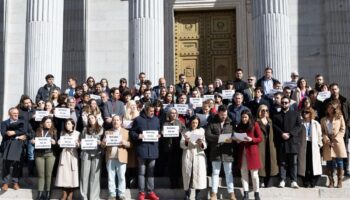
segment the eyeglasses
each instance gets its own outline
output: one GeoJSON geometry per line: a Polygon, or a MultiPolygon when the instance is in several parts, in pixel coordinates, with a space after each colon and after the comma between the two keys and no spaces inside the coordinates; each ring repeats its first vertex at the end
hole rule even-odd
{"type": "Polygon", "coordinates": [[[281,104],[289,104],[289,102],[281,102],[281,104]]]}

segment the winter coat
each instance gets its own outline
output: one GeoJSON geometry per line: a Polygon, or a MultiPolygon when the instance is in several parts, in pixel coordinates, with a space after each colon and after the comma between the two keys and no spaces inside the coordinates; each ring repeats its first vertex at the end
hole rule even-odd
{"type": "Polygon", "coordinates": [[[207,184],[206,157],[204,151],[207,147],[205,139],[205,132],[203,128],[199,128],[189,132],[189,130],[182,134],[180,145],[183,150],[182,157],[182,174],[183,180],[184,190],[189,190],[191,179],[192,176],[192,188],[197,189],[203,189],[207,188],[207,184]],[[190,141],[186,143],[184,135],[188,136],[189,138],[191,134],[197,134],[201,136],[203,143],[200,147],[197,143],[195,143],[190,141]]]}
{"type": "Polygon", "coordinates": [[[346,126],[343,117],[339,119],[333,119],[333,137],[331,138],[326,125],[327,121],[327,117],[325,117],[321,119],[321,124],[323,143],[323,159],[326,161],[332,160],[332,158],[346,158],[347,154],[345,145],[343,137],[344,137],[346,126]],[[333,143],[333,147],[332,148],[331,143],[333,143]]]}
{"type": "Polygon", "coordinates": [[[151,118],[146,115],[145,111],[142,111],[138,117],[134,119],[132,126],[130,130],[130,136],[132,140],[133,140],[136,147],[136,150],[137,156],[143,159],[156,159],[159,157],[158,142],[143,142],[142,139],[139,139],[139,134],[142,134],[143,131],[151,130],[160,132],[160,123],[159,119],[155,116],[151,117],[151,118]]]}
{"type": "Polygon", "coordinates": [[[233,144],[231,143],[218,143],[220,133],[221,134],[226,134],[230,133],[232,136],[233,132],[233,127],[232,122],[228,117],[224,123],[223,128],[221,128],[221,123],[219,118],[217,114],[212,123],[210,123],[206,129],[205,135],[206,137],[206,141],[208,142],[208,146],[210,150],[209,155],[210,161],[218,161],[229,162],[233,162],[234,158],[233,144]]]}
{"type": "MultiPolygon", "coordinates": [[[[321,126],[316,120],[312,120],[311,122],[310,133],[310,138],[312,145],[312,160],[313,174],[314,176],[323,174],[322,173],[322,162],[321,158],[320,149],[323,145],[322,140],[322,135],[321,126]]],[[[298,175],[303,176],[305,176],[306,166],[307,144],[306,135],[308,131],[308,130],[305,129],[305,126],[302,127],[301,136],[301,141],[300,148],[298,156],[298,175]]]]}
{"type": "Polygon", "coordinates": [[[37,93],[36,98],[36,103],[37,103],[41,100],[46,101],[48,100],[51,93],[51,91],[55,90],[55,89],[60,91],[60,88],[54,84],[50,87],[49,88],[47,84],[46,84],[42,87],[40,87],[37,93]]]}

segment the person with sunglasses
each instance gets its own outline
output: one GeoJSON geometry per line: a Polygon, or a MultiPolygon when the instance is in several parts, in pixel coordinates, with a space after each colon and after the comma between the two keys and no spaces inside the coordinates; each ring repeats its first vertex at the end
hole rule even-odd
{"type": "Polygon", "coordinates": [[[275,114],[273,118],[273,124],[275,139],[277,146],[277,155],[279,163],[280,171],[280,178],[281,180],[279,185],[280,189],[285,187],[285,181],[287,177],[287,165],[291,180],[291,188],[299,188],[297,181],[297,163],[298,159],[299,145],[300,137],[299,137],[302,126],[301,123],[301,118],[298,112],[290,110],[290,99],[287,97],[282,97],[281,102],[281,111],[275,114]]]}
{"type": "Polygon", "coordinates": [[[267,105],[262,104],[258,108],[257,113],[257,117],[256,121],[258,124],[262,132],[262,140],[259,144],[259,151],[260,159],[263,167],[259,169],[259,173],[260,181],[261,182],[260,187],[270,187],[270,176],[276,176],[279,172],[278,168],[277,159],[276,149],[274,141],[273,123],[271,119],[269,114],[269,110],[267,105]]]}
{"type": "Polygon", "coordinates": [[[304,187],[308,188],[309,187],[314,188],[318,181],[319,177],[322,173],[322,164],[321,160],[320,149],[323,145],[322,140],[322,135],[321,126],[315,119],[316,113],[311,107],[307,107],[302,110],[302,125],[303,123],[301,134],[301,142],[299,150],[298,159],[298,175],[303,176],[303,183],[304,187]]]}

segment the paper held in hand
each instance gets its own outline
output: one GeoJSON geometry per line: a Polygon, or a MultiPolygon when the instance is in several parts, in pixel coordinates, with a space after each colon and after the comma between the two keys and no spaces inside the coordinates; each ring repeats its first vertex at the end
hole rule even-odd
{"type": "Polygon", "coordinates": [[[246,133],[236,133],[235,131],[234,136],[233,138],[238,140],[241,141],[248,141],[244,138],[248,137],[246,133]]]}
{"type": "Polygon", "coordinates": [[[196,107],[202,107],[203,101],[203,99],[201,98],[190,98],[190,103],[196,107]]]}
{"type": "Polygon", "coordinates": [[[215,100],[214,95],[204,95],[203,97],[203,101],[205,101],[209,99],[214,100],[214,98],[215,100]]]}
{"type": "Polygon", "coordinates": [[[179,137],[179,126],[163,126],[163,135],[165,138],[168,137],[179,137]]]}
{"type": "Polygon", "coordinates": [[[329,91],[325,91],[323,92],[319,92],[317,96],[317,100],[321,101],[322,102],[327,99],[331,97],[331,92],[329,91]]]}
{"type": "Polygon", "coordinates": [[[60,139],[60,148],[75,148],[76,146],[75,138],[71,136],[61,136],[60,139]]]}
{"type": "Polygon", "coordinates": [[[195,134],[191,134],[190,136],[190,140],[192,143],[196,143],[198,139],[203,139],[203,135],[195,134]]]}
{"type": "Polygon", "coordinates": [[[99,100],[101,99],[101,96],[92,94],[90,94],[90,98],[92,99],[99,100]]]}
{"type": "Polygon", "coordinates": [[[133,121],[131,120],[123,120],[123,127],[126,128],[131,128],[132,126],[133,121]]]}
{"type": "Polygon", "coordinates": [[[174,104],[174,108],[177,110],[178,114],[187,114],[188,106],[188,104],[174,104]]]}
{"type": "Polygon", "coordinates": [[[158,131],[148,130],[149,131],[144,131],[142,132],[143,136],[143,137],[142,141],[145,142],[158,142],[158,131]]]}
{"type": "Polygon", "coordinates": [[[35,140],[35,149],[51,149],[51,137],[36,137],[35,140]]]}
{"type": "Polygon", "coordinates": [[[95,138],[84,138],[86,139],[82,139],[81,142],[81,149],[84,150],[92,150],[97,149],[97,139],[95,138]]]}
{"type": "Polygon", "coordinates": [[[235,92],[235,90],[222,90],[223,99],[232,99],[235,92]]]}
{"type": "Polygon", "coordinates": [[[223,143],[230,139],[231,137],[232,139],[232,133],[226,133],[224,134],[220,134],[219,136],[218,143],[223,143]]]}
{"type": "Polygon", "coordinates": [[[121,142],[121,138],[119,134],[117,135],[106,135],[106,146],[119,146],[121,142]]]}
{"type": "Polygon", "coordinates": [[[68,108],[55,108],[55,117],[65,119],[67,119],[71,117],[70,109],[68,108]]]}
{"type": "Polygon", "coordinates": [[[49,115],[49,112],[47,111],[36,111],[35,114],[35,121],[41,121],[44,117],[49,115]]]}

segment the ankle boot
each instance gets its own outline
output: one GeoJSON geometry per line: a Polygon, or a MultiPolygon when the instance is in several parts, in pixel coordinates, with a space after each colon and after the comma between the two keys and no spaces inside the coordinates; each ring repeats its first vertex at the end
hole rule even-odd
{"type": "Polygon", "coordinates": [[[42,200],[43,194],[43,192],[42,191],[38,191],[37,197],[36,200],[42,200]]]}
{"type": "Polygon", "coordinates": [[[213,192],[212,192],[210,196],[210,200],[217,200],[217,194],[213,192]]]}
{"type": "Polygon", "coordinates": [[[45,200],[50,200],[50,193],[51,195],[50,191],[46,191],[45,194],[45,200]]]}
{"type": "Polygon", "coordinates": [[[244,192],[243,200],[249,200],[249,192],[245,191],[244,192]]]}
{"type": "Polygon", "coordinates": [[[344,173],[344,169],[338,169],[337,172],[338,181],[337,188],[342,188],[342,185],[344,173]]]}
{"type": "Polygon", "coordinates": [[[259,192],[255,192],[254,195],[255,200],[260,200],[259,192]]]}
{"type": "Polygon", "coordinates": [[[327,175],[329,179],[329,183],[328,187],[331,188],[335,187],[334,186],[333,170],[334,169],[326,169],[326,175],[327,175]]]}
{"type": "Polygon", "coordinates": [[[191,189],[190,189],[186,191],[185,192],[185,198],[183,199],[187,200],[191,200],[190,199],[191,192],[190,194],[191,189]]]}
{"type": "Polygon", "coordinates": [[[63,189],[62,194],[61,200],[66,200],[67,198],[67,190],[65,189],[63,189]]]}

